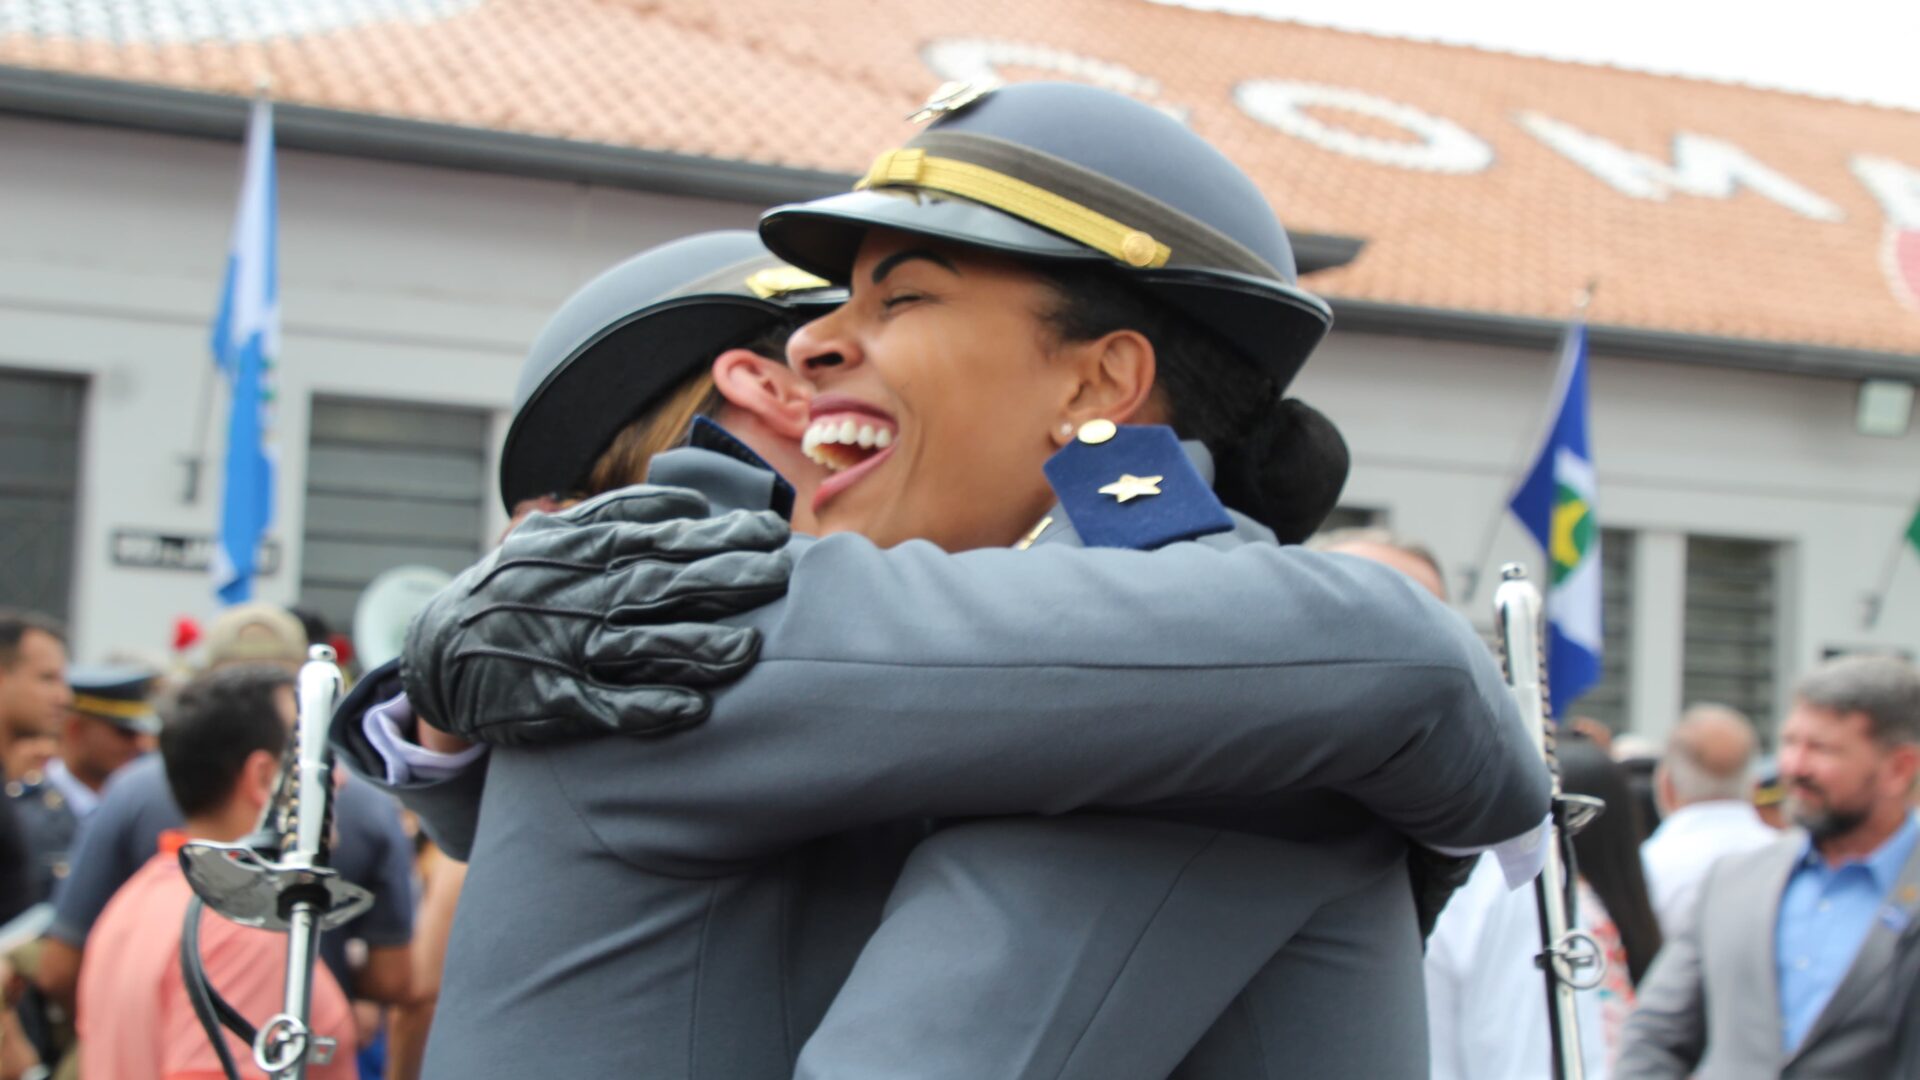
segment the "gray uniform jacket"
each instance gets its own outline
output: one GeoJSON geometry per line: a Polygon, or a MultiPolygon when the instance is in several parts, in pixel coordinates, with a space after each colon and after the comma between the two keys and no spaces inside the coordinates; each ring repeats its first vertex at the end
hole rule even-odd
{"type": "Polygon", "coordinates": [[[76,810],[50,778],[36,776],[25,780],[9,782],[6,786],[6,794],[26,835],[33,862],[33,894],[36,902],[50,899],[59,883],[68,873],[70,850],[82,823],[76,810]]]}
{"type": "MultiPolygon", "coordinates": [[[[1129,1080],[1287,1076],[1425,1080],[1429,1073],[1421,946],[1410,912],[1404,841],[1352,800],[1324,792],[1297,792],[1220,813],[1158,811],[1194,824],[1096,813],[983,819],[942,828],[910,855],[878,928],[797,1064],[798,1080],[971,1080],[976,1077],[1129,1080]]],[[[1273,540],[1269,531],[1236,515],[1236,530],[1200,541],[1221,550],[1273,540]]],[[[1036,543],[1081,546],[1078,535],[1057,508],[1036,543]]],[[[1187,444],[1198,472],[1211,481],[1211,459],[1203,447],[1187,444]]]]}
{"type": "Polygon", "coordinates": [[[1701,891],[1697,916],[1684,935],[1668,940],[1639,989],[1637,1005],[1625,1029],[1615,1080],[1787,1078],[1912,1078],[1920,1073],[1896,1068],[1895,1051],[1911,1054],[1912,1021],[1902,1024],[1899,1009],[1910,1010],[1915,978],[1920,976],[1920,851],[1909,858],[1888,901],[1889,917],[1877,918],[1845,976],[1795,1052],[1783,1052],[1775,946],[1779,903],[1806,838],[1796,832],[1767,847],[1722,858],[1711,868],[1701,891]]]}
{"type": "MultiPolygon", "coordinates": [[[[468,887],[456,922],[428,1069],[434,1077],[512,1075],[556,1067],[573,1075],[783,1077],[876,917],[883,895],[818,867],[872,841],[876,827],[920,818],[1064,812],[1094,805],[1178,813],[1241,812],[1317,787],[1355,799],[1410,837],[1452,847],[1491,843],[1526,831],[1545,813],[1545,781],[1484,648],[1464,622],[1382,567],[1261,544],[1223,551],[1191,543],[1147,553],[1048,546],[950,556],[922,543],[881,551],[855,536],[799,542],[788,599],[744,616],[767,635],[756,670],[718,694],[706,725],[661,741],[608,741],[494,752],[487,770],[468,887]]],[[[661,458],[655,480],[702,488],[722,510],[755,471],[720,456],[688,450],[661,458]]],[[[430,817],[457,805],[458,783],[413,802],[430,817]]],[[[844,858],[890,880],[904,843],[887,859],[844,858]]],[[[1404,876],[1393,894],[1410,936],[1404,876]]],[[[455,836],[458,813],[434,827],[455,836]]]]}

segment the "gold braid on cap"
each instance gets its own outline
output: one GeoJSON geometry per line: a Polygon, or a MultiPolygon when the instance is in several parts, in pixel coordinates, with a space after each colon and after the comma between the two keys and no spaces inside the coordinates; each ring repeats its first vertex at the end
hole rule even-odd
{"type": "Polygon", "coordinates": [[[1157,268],[1168,264],[1172,250],[1152,236],[1051,191],[983,166],[947,157],[930,156],[923,148],[907,147],[881,153],[855,189],[900,187],[943,192],[980,203],[1060,234],[1134,268],[1157,268]]]}
{"type": "Polygon", "coordinates": [[[793,266],[782,264],[758,270],[745,278],[744,285],[752,294],[761,299],[778,299],[794,293],[830,287],[830,283],[824,279],[793,266]]]}
{"type": "Polygon", "coordinates": [[[142,719],[152,714],[152,708],[145,702],[113,699],[87,694],[74,694],[71,700],[71,708],[82,713],[117,719],[132,720],[142,719]]]}

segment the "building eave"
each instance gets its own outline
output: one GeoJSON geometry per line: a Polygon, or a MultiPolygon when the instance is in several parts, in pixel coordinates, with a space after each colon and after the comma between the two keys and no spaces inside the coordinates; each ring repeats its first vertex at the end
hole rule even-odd
{"type": "MultiPolygon", "coordinates": [[[[1888,378],[1920,382],[1920,356],[1793,343],[1693,334],[1614,325],[1590,325],[1588,346],[1594,355],[1612,355],[1737,369],[1847,379],[1888,378]]],[[[1559,320],[1401,305],[1376,301],[1331,297],[1337,333],[1367,333],[1552,350],[1568,326],[1559,320]]]]}

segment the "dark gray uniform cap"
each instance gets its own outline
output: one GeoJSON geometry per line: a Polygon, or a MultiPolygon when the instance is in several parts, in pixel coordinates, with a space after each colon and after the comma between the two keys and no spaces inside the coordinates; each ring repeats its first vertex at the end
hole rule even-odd
{"type": "Polygon", "coordinates": [[[882,227],[1025,258],[1115,265],[1143,288],[1217,333],[1286,386],[1331,326],[1331,311],[1324,301],[1299,288],[1291,243],[1265,198],[1243,171],[1183,124],[1150,106],[1113,92],[1073,83],[1022,83],[992,90],[941,115],[901,150],[882,155],[858,191],[770,210],[761,220],[761,234],[772,252],[832,281],[846,282],[861,239],[870,228],[882,227]],[[1087,209],[1101,222],[1083,229],[1087,209]]]}
{"type": "Polygon", "coordinates": [[[697,235],[657,246],[602,273],[567,299],[538,335],[524,364],[514,395],[515,415],[507,435],[500,465],[500,492],[508,511],[523,500],[574,489],[618,430],[726,349],[742,345],[781,322],[820,313],[838,304],[845,293],[807,280],[769,253],[751,231],[731,230],[697,235]]]}
{"type": "Polygon", "coordinates": [[[149,669],[123,666],[70,667],[66,677],[73,696],[71,708],[76,712],[102,720],[119,729],[133,734],[158,735],[162,726],[150,703],[150,695],[159,673],[149,669]]]}

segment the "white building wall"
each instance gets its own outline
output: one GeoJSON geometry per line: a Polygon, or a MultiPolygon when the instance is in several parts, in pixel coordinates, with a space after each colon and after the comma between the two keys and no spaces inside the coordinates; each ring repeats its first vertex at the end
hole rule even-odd
{"type": "MultiPolygon", "coordinates": [[[[201,536],[216,532],[226,409],[212,374],[206,338],[218,298],[240,171],[237,144],[0,117],[0,367],[82,375],[88,380],[72,618],[77,656],[91,660],[120,649],[163,651],[174,616],[209,617],[216,609],[205,574],[115,567],[108,552],[111,533],[122,527],[201,536]],[[205,462],[199,499],[183,503],[184,457],[199,452],[205,462]],[[204,444],[195,431],[210,388],[204,444]]],[[[459,405],[505,412],[526,345],[553,308],[576,286],[626,255],[690,231],[752,225],[757,211],[742,205],[284,151],[279,155],[283,344],[278,371],[277,443],[280,461],[274,528],[284,556],[278,573],[256,581],[259,598],[291,604],[298,587],[308,406],[314,394],[459,405]]]]}
{"type": "MultiPolygon", "coordinates": [[[[210,616],[215,606],[204,574],[112,566],[107,541],[116,527],[210,535],[215,527],[225,402],[213,399],[204,447],[205,479],[197,502],[184,503],[182,457],[196,452],[195,425],[211,374],[205,337],[217,297],[240,166],[236,144],[0,117],[0,367],[79,374],[89,379],[73,615],[81,659],[125,648],[159,651],[175,615],[210,616]]],[[[279,372],[277,537],[286,556],[278,573],[259,582],[261,598],[290,603],[298,586],[307,408],[313,394],[461,405],[505,412],[524,347],[554,305],[595,272],[655,242],[698,230],[751,225],[755,207],[294,152],[281,153],[281,286],[286,333],[279,372]]],[[[1877,630],[1864,630],[1861,611],[1920,492],[1920,429],[1894,440],[1854,434],[1854,383],[1604,356],[1592,368],[1593,430],[1603,524],[1644,531],[1635,607],[1633,709],[1636,728],[1662,730],[1680,705],[1680,553],[1687,533],[1763,538],[1787,545],[1782,686],[1829,646],[1891,645],[1920,653],[1920,565],[1903,565],[1877,630]]],[[[1489,583],[1503,560],[1539,561],[1516,524],[1501,519],[1485,565],[1470,566],[1538,431],[1553,371],[1551,352],[1335,333],[1297,388],[1342,423],[1356,454],[1347,502],[1386,510],[1393,526],[1432,543],[1459,587],[1470,568],[1489,583]]],[[[1468,612],[1483,626],[1492,585],[1483,583],[1468,612]]]]}

